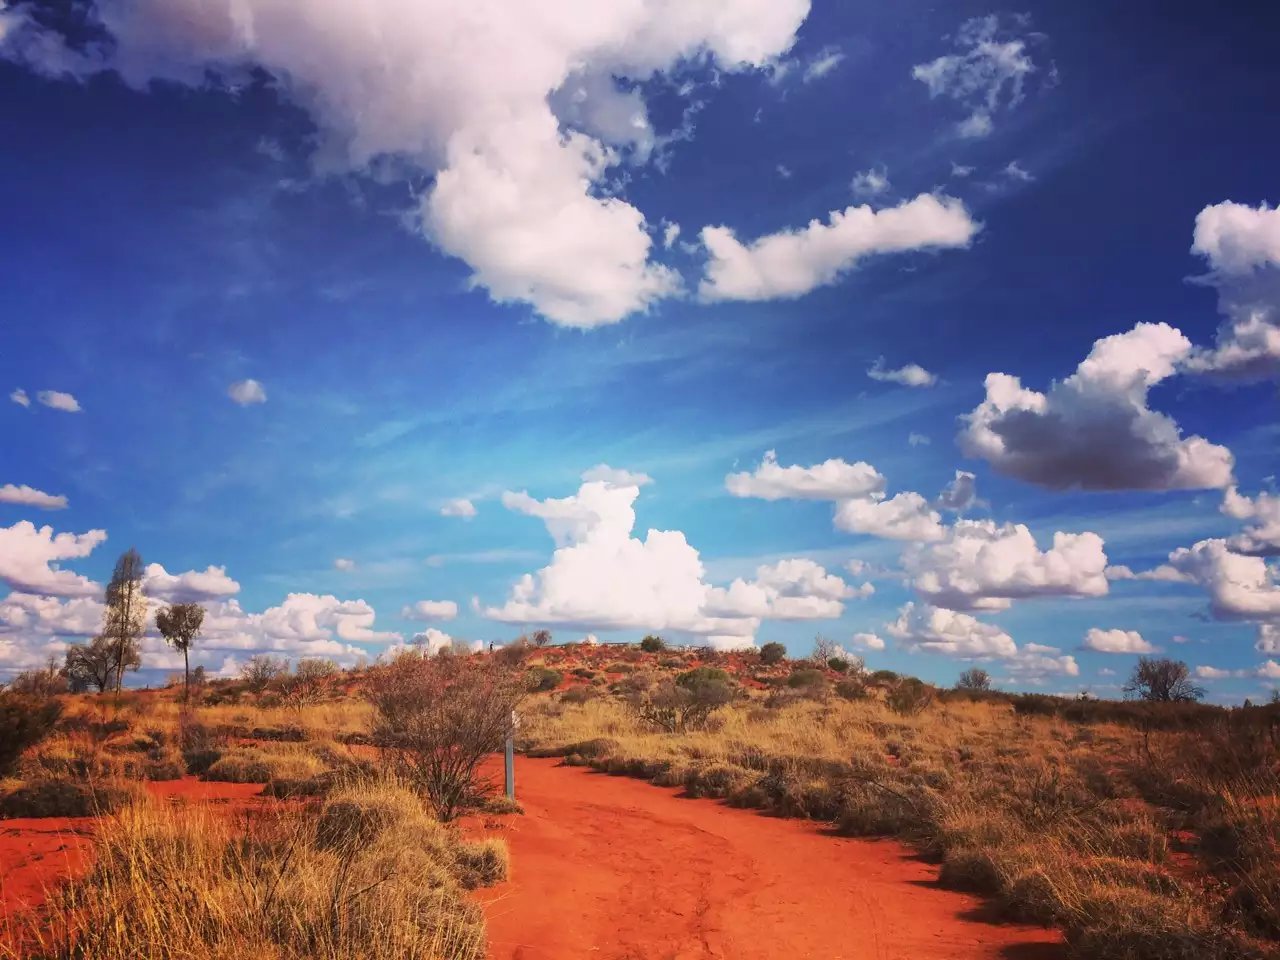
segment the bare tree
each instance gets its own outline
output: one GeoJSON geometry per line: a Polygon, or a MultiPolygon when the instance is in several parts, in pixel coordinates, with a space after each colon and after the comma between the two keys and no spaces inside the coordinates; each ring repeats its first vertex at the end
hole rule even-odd
{"type": "Polygon", "coordinates": [[[340,672],[338,665],[331,660],[320,658],[305,658],[298,661],[291,676],[283,676],[281,680],[281,691],[283,698],[290,707],[298,708],[320,702],[331,693],[340,672]]]}
{"type": "Polygon", "coordinates": [[[205,611],[198,603],[177,603],[161,609],[156,613],[156,626],[168,645],[182,652],[184,659],[184,702],[190,702],[191,676],[189,661],[189,652],[199,633],[203,623],[205,611]]]}
{"type": "MultiPolygon", "coordinates": [[[[69,646],[66,652],[65,671],[71,692],[84,692],[92,688],[101,693],[115,688],[117,673],[116,647],[106,636],[96,636],[87,644],[74,644],[69,646]]],[[[136,669],[141,663],[135,647],[131,660],[126,661],[125,667],[136,669]]]]}
{"type": "Polygon", "coordinates": [[[1185,662],[1164,658],[1140,657],[1123,689],[1126,693],[1139,699],[1151,702],[1187,702],[1200,700],[1205,694],[1205,689],[1191,682],[1189,668],[1185,662]]]}
{"type": "Polygon", "coordinates": [[[241,669],[241,676],[250,690],[255,693],[261,693],[274,681],[286,673],[288,669],[288,665],[284,660],[267,655],[255,655],[249,659],[241,669]]]}
{"type": "Polygon", "coordinates": [[[815,638],[813,651],[810,656],[811,661],[819,667],[826,668],[832,659],[842,659],[844,655],[842,648],[834,641],[819,633],[815,638]]]}
{"type": "Polygon", "coordinates": [[[492,787],[477,772],[483,758],[501,746],[511,725],[513,711],[526,690],[525,677],[496,659],[430,658],[406,655],[371,670],[365,692],[375,711],[374,738],[398,769],[425,794],[441,820],[448,821],[483,797],[492,787]]]}
{"type": "Polygon", "coordinates": [[[116,693],[120,692],[125,669],[139,669],[141,662],[138,645],[145,629],[147,612],[142,583],[144,571],[142,559],[136,550],[132,547],[118,558],[111,580],[106,588],[103,636],[110,645],[114,662],[114,685],[116,693]]]}
{"type": "Polygon", "coordinates": [[[983,669],[975,667],[962,672],[956,684],[956,690],[985,691],[990,689],[992,681],[989,673],[983,669]]]}
{"type": "Polygon", "coordinates": [[[552,635],[551,631],[545,629],[541,629],[534,632],[529,639],[535,647],[543,647],[549,645],[552,639],[552,635]]]}

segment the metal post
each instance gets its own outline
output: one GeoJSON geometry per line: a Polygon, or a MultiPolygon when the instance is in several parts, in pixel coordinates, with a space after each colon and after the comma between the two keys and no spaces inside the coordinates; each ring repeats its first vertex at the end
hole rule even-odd
{"type": "Polygon", "coordinates": [[[509,727],[505,743],[505,794],[508,800],[515,800],[514,744],[514,733],[516,722],[516,717],[513,710],[511,723],[509,727]]]}

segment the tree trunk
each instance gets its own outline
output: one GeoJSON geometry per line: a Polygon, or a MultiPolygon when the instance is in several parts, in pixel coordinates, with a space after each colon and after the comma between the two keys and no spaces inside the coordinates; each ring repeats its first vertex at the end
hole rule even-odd
{"type": "Polygon", "coordinates": [[[190,681],[189,658],[189,648],[184,646],[183,650],[184,656],[184,703],[189,705],[190,695],[190,681]]]}

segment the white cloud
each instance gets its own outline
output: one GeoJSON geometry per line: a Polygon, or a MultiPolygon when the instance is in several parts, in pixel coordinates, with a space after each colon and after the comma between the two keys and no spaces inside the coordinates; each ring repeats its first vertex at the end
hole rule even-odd
{"type": "Polygon", "coordinates": [[[59,569],[59,561],[87,557],[96,546],[106,540],[106,531],[90,530],[83,534],[61,533],[55,534],[50,526],[38,528],[28,521],[20,521],[9,528],[0,528],[0,579],[16,592],[65,597],[94,595],[100,592],[100,586],[87,578],[71,571],[59,569]]]}
{"type": "Polygon", "coordinates": [[[784,180],[789,180],[793,176],[793,172],[790,168],[783,164],[778,164],[775,169],[779,177],[784,180]]]}
{"type": "Polygon", "coordinates": [[[259,68],[270,74],[277,94],[306,110],[317,126],[316,166],[321,170],[378,168],[414,178],[434,174],[419,211],[423,231],[444,253],[462,258],[495,301],[528,303],[554,323],[584,328],[617,321],[676,290],[676,274],[649,259],[651,245],[644,215],[609,187],[611,167],[650,160],[661,137],[651,124],[641,84],[656,76],[676,76],[688,62],[708,64],[721,73],[766,67],[787,52],[808,12],[808,0],[737,0],[711,5],[648,0],[617,4],[526,4],[489,0],[460,5],[398,0],[238,0],[143,0],[98,8],[112,41],[88,55],[74,53],[28,21],[7,39],[6,54],[44,72],[117,70],[128,84],[143,91],[155,80],[234,89],[259,68]]]}
{"type": "Polygon", "coordinates": [[[705,226],[700,237],[710,256],[698,293],[704,301],[739,300],[762,300],[799,297],[820,286],[831,284],[867,256],[897,252],[967,247],[979,228],[961,202],[951,197],[922,194],[895,207],[874,210],[869,206],[853,206],[830,213],[826,224],[815,218],[804,228],[767,235],[744,245],[727,226],[705,226]]]}
{"type": "Polygon", "coordinates": [[[940,539],[946,535],[940,516],[927,499],[915,492],[903,491],[890,498],[869,497],[842,500],[837,503],[834,518],[835,526],[840,530],[894,540],[915,541],[931,541],[940,539]]]}
{"type": "Polygon", "coordinates": [[[706,583],[700,556],[679,531],[649,530],[643,540],[631,535],[636,521],[633,505],[640,488],[588,481],[572,497],[537,500],[524,493],[504,493],[503,502],[509,509],[542,519],[557,546],[549,565],[516,581],[505,604],[481,609],[485,616],[504,622],[550,624],[586,630],[626,629],[682,632],[705,637],[708,643],[723,648],[750,645],[761,619],[809,619],[839,616],[843,609],[842,600],[855,592],[841,579],[809,560],[795,559],[760,567],[754,580],[737,580],[723,588],[706,583]]]}
{"type": "Polygon", "coordinates": [[[997,658],[1011,658],[1017,654],[1017,647],[1012,638],[996,626],[982,622],[970,615],[936,607],[909,602],[901,608],[898,620],[886,625],[886,630],[899,646],[908,651],[921,651],[964,659],[997,658]]]}
{"type": "Polygon", "coordinates": [[[851,182],[851,188],[855,195],[863,197],[878,196],[887,192],[891,187],[886,168],[881,166],[856,173],[851,182]]]}
{"type": "Polygon", "coordinates": [[[456,498],[450,500],[443,505],[440,511],[441,516],[469,519],[477,516],[477,510],[471,500],[464,498],[456,498]]]}
{"type": "Polygon", "coordinates": [[[1257,639],[1255,643],[1255,649],[1259,652],[1269,654],[1280,654],[1280,623],[1264,623],[1259,625],[1257,639]]]}
{"type": "Polygon", "coordinates": [[[1231,550],[1224,539],[1201,540],[1190,547],[1177,549],[1169,555],[1168,564],[1152,572],[1151,578],[1190,582],[1201,585],[1208,593],[1212,612],[1218,618],[1232,620],[1264,620],[1280,618],[1280,587],[1276,572],[1260,557],[1242,555],[1231,550]]]}
{"type": "Polygon", "coordinates": [[[1191,344],[1180,332],[1166,324],[1141,323],[1128,332],[1100,339],[1073,375],[1052,385],[1047,394],[1024,388],[1017,377],[1001,373],[987,374],[985,401],[964,418],[968,422],[958,438],[965,454],[988,460],[998,471],[1052,489],[1190,489],[1224,487],[1232,481],[1233,457],[1229,450],[1197,436],[1183,438],[1176,421],[1147,407],[1149,389],[1172,375],[1191,352],[1191,344]]]}
{"type": "Polygon", "coordinates": [[[1048,676],[1079,676],[1079,666],[1072,655],[1062,655],[1060,650],[1054,647],[1031,643],[1023,646],[1015,657],[1005,663],[1005,668],[1010,675],[1019,681],[1031,683],[1038,683],[1048,676]]]}
{"type": "Polygon", "coordinates": [[[1106,560],[1103,541],[1096,533],[1055,533],[1051,549],[1041,552],[1026,525],[1007,523],[1000,526],[989,520],[959,520],[946,531],[945,540],[909,550],[902,560],[915,590],[930,603],[959,610],[977,609],[994,610],[1007,608],[1014,599],[1048,596],[1093,597],[1107,595],[1106,560]]]}
{"type": "Polygon", "coordinates": [[[1234,519],[1255,521],[1239,534],[1227,541],[1233,551],[1254,556],[1280,556],[1280,496],[1263,491],[1253,498],[1241,495],[1234,486],[1225,490],[1221,511],[1234,519]]]}
{"type": "Polygon", "coordinates": [[[28,647],[36,647],[54,636],[89,637],[96,635],[103,627],[103,604],[95,597],[83,596],[63,600],[56,597],[37,595],[14,591],[0,601],[0,637],[16,637],[26,641],[28,647]]]}
{"type": "Polygon", "coordinates": [[[1280,662],[1273,660],[1267,660],[1254,671],[1254,675],[1260,678],[1267,679],[1280,679],[1280,662]]]}
{"type": "Polygon", "coordinates": [[[0,503],[7,503],[33,507],[48,510],[56,510],[65,509],[68,505],[68,498],[63,495],[52,495],[26,485],[6,484],[0,487],[0,503]]]}
{"type": "Polygon", "coordinates": [[[343,557],[334,558],[333,565],[334,569],[343,572],[351,572],[355,570],[357,565],[354,559],[343,557]]]}
{"type": "Polygon", "coordinates": [[[1145,640],[1138,631],[1117,629],[1102,629],[1097,627],[1088,629],[1082,647],[1097,652],[1115,654],[1145,654],[1157,652],[1157,648],[1145,640]]]}
{"type": "Polygon", "coordinates": [[[860,632],[854,634],[851,639],[851,644],[855,649],[873,651],[883,651],[886,645],[884,640],[878,635],[874,633],[860,632]]]}
{"type": "Polygon", "coordinates": [[[908,434],[908,444],[913,447],[920,446],[926,446],[931,444],[931,440],[928,436],[914,432],[908,434]]]}
{"type": "Polygon", "coordinates": [[[178,574],[170,574],[159,563],[150,563],[144,569],[143,586],[144,595],[171,603],[196,602],[221,599],[238,593],[241,585],[226,574],[225,567],[209,565],[204,571],[191,570],[178,574]]]}
{"type": "Polygon", "coordinates": [[[1001,171],[1003,175],[1009,179],[1024,182],[1031,182],[1036,179],[1030,172],[1021,167],[1017,160],[1012,160],[1001,171]]]}
{"type": "Polygon", "coordinates": [[[238,405],[245,406],[266,403],[267,395],[261,383],[254,379],[246,379],[231,383],[227,389],[227,395],[238,405]]]}
{"type": "Polygon", "coordinates": [[[581,475],[582,481],[600,481],[615,486],[644,486],[653,482],[652,477],[642,472],[635,472],[624,469],[610,467],[606,464],[601,463],[584,471],[581,475]]]}
{"type": "Polygon", "coordinates": [[[955,52],[912,67],[912,76],[926,85],[931,98],[944,97],[954,100],[970,112],[957,126],[957,132],[963,137],[983,137],[993,132],[993,114],[1015,107],[1023,98],[1023,89],[1027,79],[1036,69],[1029,50],[1030,36],[1017,36],[1003,29],[996,14],[969,20],[962,24],[954,39],[955,52]]]}
{"type": "Polygon", "coordinates": [[[664,249],[671,249],[677,240],[681,231],[681,227],[676,223],[663,220],[660,225],[662,228],[662,240],[664,249]]]}
{"type": "Polygon", "coordinates": [[[836,69],[845,58],[844,54],[838,47],[828,46],[819,51],[807,64],[803,73],[803,82],[808,83],[824,78],[836,69]]]}
{"type": "Polygon", "coordinates": [[[406,619],[426,621],[441,620],[445,621],[454,619],[457,615],[459,609],[455,601],[449,601],[422,600],[403,608],[401,612],[401,617],[406,619]]]}
{"type": "Polygon", "coordinates": [[[975,168],[972,166],[962,165],[952,161],[951,164],[951,176],[955,178],[966,178],[974,172],[975,168]]]}
{"type": "Polygon", "coordinates": [[[753,497],[768,500],[791,499],[836,500],[852,497],[865,497],[883,492],[886,479],[871,465],[862,461],[851,463],[835,458],[807,467],[796,465],[782,467],[778,463],[775,451],[771,450],[765,453],[761,463],[754,471],[729,474],[725,481],[728,492],[737,497],[753,497]]]}
{"type": "Polygon", "coordinates": [[[13,402],[25,408],[29,407],[31,402],[29,397],[25,390],[21,388],[17,388],[9,394],[9,399],[13,402]]]}
{"type": "Polygon", "coordinates": [[[1280,377],[1280,209],[1270,208],[1264,203],[1255,208],[1229,201],[1205,207],[1196,218],[1192,251],[1205,257],[1212,271],[1207,280],[1219,290],[1219,308],[1225,318],[1218,331],[1213,350],[1198,350],[1187,365],[1191,370],[1227,379],[1249,381],[1280,377]]]}
{"type": "Polygon", "coordinates": [[[941,491],[935,502],[937,508],[954,512],[962,512],[970,508],[977,502],[976,483],[976,478],[973,473],[961,470],[956,470],[954,479],[941,491]]]}
{"type": "Polygon", "coordinates": [[[428,655],[434,655],[442,649],[447,647],[452,648],[455,644],[454,638],[448,634],[435,628],[430,628],[415,635],[412,640],[412,644],[423,651],[428,655]]]}
{"type": "Polygon", "coordinates": [[[63,412],[74,413],[82,410],[77,400],[72,394],[54,390],[44,390],[37,393],[37,400],[43,405],[49,408],[63,412]]]}
{"type": "Polygon", "coordinates": [[[1234,677],[1240,674],[1236,671],[1208,666],[1197,665],[1194,669],[1195,677],[1202,679],[1221,679],[1234,677]]]}
{"type": "Polygon", "coordinates": [[[910,363],[895,369],[887,369],[884,364],[884,357],[879,357],[867,371],[867,375],[874,380],[885,382],[892,382],[911,387],[931,387],[937,383],[937,376],[915,363],[910,363]]]}

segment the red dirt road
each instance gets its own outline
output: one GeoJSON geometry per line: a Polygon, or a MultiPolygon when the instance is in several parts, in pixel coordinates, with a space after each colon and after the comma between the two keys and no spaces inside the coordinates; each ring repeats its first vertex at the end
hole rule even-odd
{"type": "MultiPolygon", "coordinates": [[[[936,887],[936,871],[898,843],[833,837],[814,823],[774,818],[709,801],[681,798],[680,791],[522,756],[517,759],[517,791],[526,815],[489,819],[489,826],[505,837],[512,853],[512,880],[482,893],[489,926],[491,960],[710,960],[995,960],[1058,960],[1063,954],[1059,934],[1042,928],[984,923],[979,899],[936,887]]],[[[501,778],[500,760],[488,769],[501,778]]]]}

